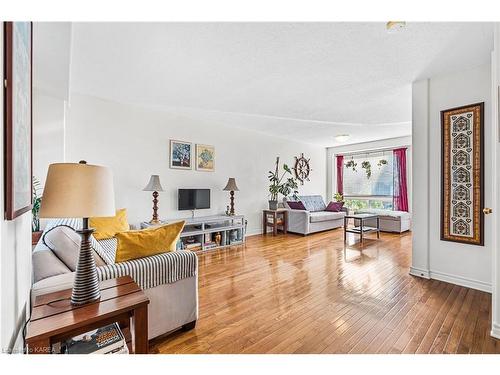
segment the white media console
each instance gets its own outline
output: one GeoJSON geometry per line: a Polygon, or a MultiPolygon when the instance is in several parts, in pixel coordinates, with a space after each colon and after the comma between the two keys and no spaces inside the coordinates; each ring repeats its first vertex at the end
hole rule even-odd
{"type": "MultiPolygon", "coordinates": [[[[224,215],[207,216],[184,219],[171,219],[163,221],[162,224],[181,220],[185,220],[185,225],[180,237],[178,245],[178,249],[186,249],[196,251],[200,251],[215,249],[230,246],[242,245],[245,241],[245,219],[243,215],[236,215],[232,216],[224,215]]],[[[142,222],[140,228],[146,228],[153,225],[147,222],[142,222]]]]}

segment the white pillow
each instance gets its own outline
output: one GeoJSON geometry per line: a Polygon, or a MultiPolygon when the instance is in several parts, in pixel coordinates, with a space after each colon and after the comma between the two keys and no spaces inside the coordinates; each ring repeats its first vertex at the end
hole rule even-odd
{"type": "MultiPolygon", "coordinates": [[[[59,226],[52,229],[45,234],[44,239],[45,243],[63,263],[65,263],[71,271],[75,271],[79,255],[81,240],[81,236],[73,229],[67,226],[59,226]]],[[[105,263],[97,253],[93,251],[94,258],[97,266],[105,265],[105,263]]]]}
{"type": "MultiPolygon", "coordinates": [[[[82,228],[82,218],[60,218],[50,220],[43,232],[42,237],[42,241],[45,245],[53,250],[47,242],[46,238],[51,231],[61,226],[68,227],[76,231],[82,228]]],[[[106,248],[104,248],[91,234],[90,239],[91,246],[95,253],[107,264],[114,264],[115,257],[113,252],[106,248]]]]}

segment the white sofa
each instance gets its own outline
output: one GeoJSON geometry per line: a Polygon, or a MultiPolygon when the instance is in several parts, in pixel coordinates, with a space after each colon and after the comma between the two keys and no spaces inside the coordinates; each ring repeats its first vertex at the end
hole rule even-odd
{"type": "MultiPolygon", "coordinates": [[[[395,211],[380,209],[363,209],[355,212],[358,213],[368,213],[375,214],[379,216],[380,231],[387,232],[402,233],[411,229],[411,215],[409,212],[401,211],[395,211]]],[[[368,219],[363,222],[368,226],[376,226],[376,219],[368,219]]]]}
{"type": "Polygon", "coordinates": [[[346,213],[346,209],[340,212],[335,212],[325,211],[326,206],[323,200],[323,197],[319,195],[312,195],[308,196],[299,196],[298,199],[303,203],[306,208],[306,210],[291,209],[287,202],[287,198],[283,202],[284,207],[287,208],[288,214],[288,220],[287,231],[304,235],[337,228],[342,227],[346,213]]]}
{"type": "MultiPolygon", "coordinates": [[[[100,281],[126,275],[130,275],[142,288],[150,300],[148,307],[148,338],[151,339],[179,329],[188,330],[195,327],[198,316],[198,264],[196,254],[188,251],[178,251],[110,265],[105,263],[98,254],[94,252],[100,281]]],[[[31,290],[31,298],[32,304],[38,295],[71,288],[75,274],[74,270],[75,264],[70,268],[61,258],[68,262],[66,255],[60,256],[65,252],[55,252],[45,245],[42,237],[32,253],[34,283],[31,290]]]]}

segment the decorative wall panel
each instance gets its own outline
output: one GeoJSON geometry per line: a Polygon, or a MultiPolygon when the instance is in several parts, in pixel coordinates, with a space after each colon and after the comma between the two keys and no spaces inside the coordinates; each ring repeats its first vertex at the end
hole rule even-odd
{"type": "Polygon", "coordinates": [[[483,121],[484,103],[480,103],[441,111],[442,159],[442,186],[441,209],[441,236],[442,240],[478,245],[483,245],[484,239],[484,217],[482,211],[484,204],[484,148],[483,121]]]}

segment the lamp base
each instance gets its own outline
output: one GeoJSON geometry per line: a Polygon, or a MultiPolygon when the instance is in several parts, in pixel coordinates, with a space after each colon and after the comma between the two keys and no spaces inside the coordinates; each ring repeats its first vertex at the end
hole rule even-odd
{"type": "Polygon", "coordinates": [[[71,305],[82,305],[93,302],[100,299],[101,295],[99,281],[94,258],[90,242],[90,236],[94,230],[88,228],[84,228],[81,230],[77,231],[81,236],[82,239],[77,267],[72,291],[71,300],[71,305]]]}

